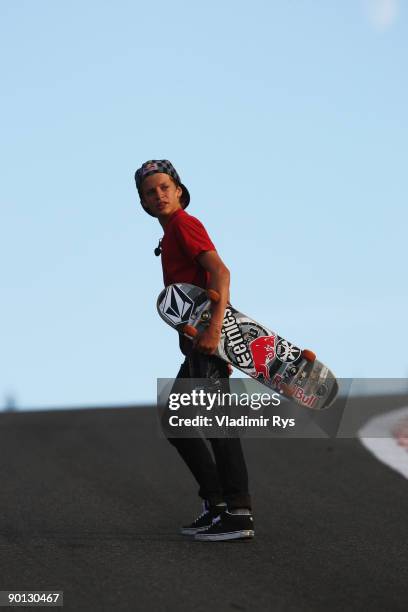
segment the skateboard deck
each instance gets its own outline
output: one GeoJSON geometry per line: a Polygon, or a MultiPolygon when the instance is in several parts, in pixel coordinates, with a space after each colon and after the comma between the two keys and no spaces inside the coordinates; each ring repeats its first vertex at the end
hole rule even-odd
{"type": "MultiPolygon", "coordinates": [[[[225,313],[220,340],[215,355],[256,380],[300,405],[315,410],[321,410],[329,407],[334,401],[338,392],[338,384],[334,375],[324,364],[317,360],[315,354],[310,350],[302,349],[236,309],[228,302],[225,313]]],[[[157,308],[160,316],[170,326],[190,338],[202,332],[210,322],[212,303],[219,298],[217,292],[203,289],[187,283],[180,283],[167,286],[160,294],[157,300],[157,308]]]]}

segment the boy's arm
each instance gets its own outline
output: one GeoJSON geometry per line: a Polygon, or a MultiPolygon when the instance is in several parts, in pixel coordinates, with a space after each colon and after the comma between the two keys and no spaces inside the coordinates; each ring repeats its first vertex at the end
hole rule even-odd
{"type": "Polygon", "coordinates": [[[197,256],[197,261],[205,270],[209,272],[210,278],[208,288],[214,289],[220,294],[220,300],[212,305],[212,314],[210,323],[207,329],[197,337],[195,344],[196,348],[202,352],[209,354],[214,353],[220,340],[222,324],[227,303],[229,298],[230,272],[219,256],[216,251],[206,251],[197,256]]]}

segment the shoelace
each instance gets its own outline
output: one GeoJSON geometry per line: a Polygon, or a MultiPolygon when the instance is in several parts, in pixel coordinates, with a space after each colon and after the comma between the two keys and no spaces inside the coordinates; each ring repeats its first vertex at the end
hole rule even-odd
{"type": "Polygon", "coordinates": [[[221,521],[221,514],[218,515],[212,519],[211,525],[206,528],[203,533],[209,531],[213,525],[214,525],[221,521]]]}
{"type": "Polygon", "coordinates": [[[203,508],[204,508],[201,514],[196,518],[194,522],[197,522],[207,514],[209,513],[209,511],[208,509],[204,504],[203,508]]]}

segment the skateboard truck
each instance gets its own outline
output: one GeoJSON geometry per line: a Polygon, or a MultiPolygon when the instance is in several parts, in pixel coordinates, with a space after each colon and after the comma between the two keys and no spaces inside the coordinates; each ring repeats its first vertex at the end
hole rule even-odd
{"type": "MultiPolygon", "coordinates": [[[[183,327],[182,332],[191,338],[193,338],[197,336],[199,332],[194,326],[188,324],[183,327]]],[[[211,289],[206,290],[207,295],[211,302],[216,303],[220,300],[220,296],[217,290],[211,289]]],[[[211,319],[211,315],[209,311],[204,311],[200,318],[198,322],[208,323],[211,319]]]]}

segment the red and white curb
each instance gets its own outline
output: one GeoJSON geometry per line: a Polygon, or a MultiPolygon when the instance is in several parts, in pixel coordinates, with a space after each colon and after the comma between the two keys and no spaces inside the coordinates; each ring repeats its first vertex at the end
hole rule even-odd
{"type": "Polygon", "coordinates": [[[358,432],[358,436],[364,447],[372,453],[376,458],[408,479],[408,406],[371,418],[358,432]]]}

